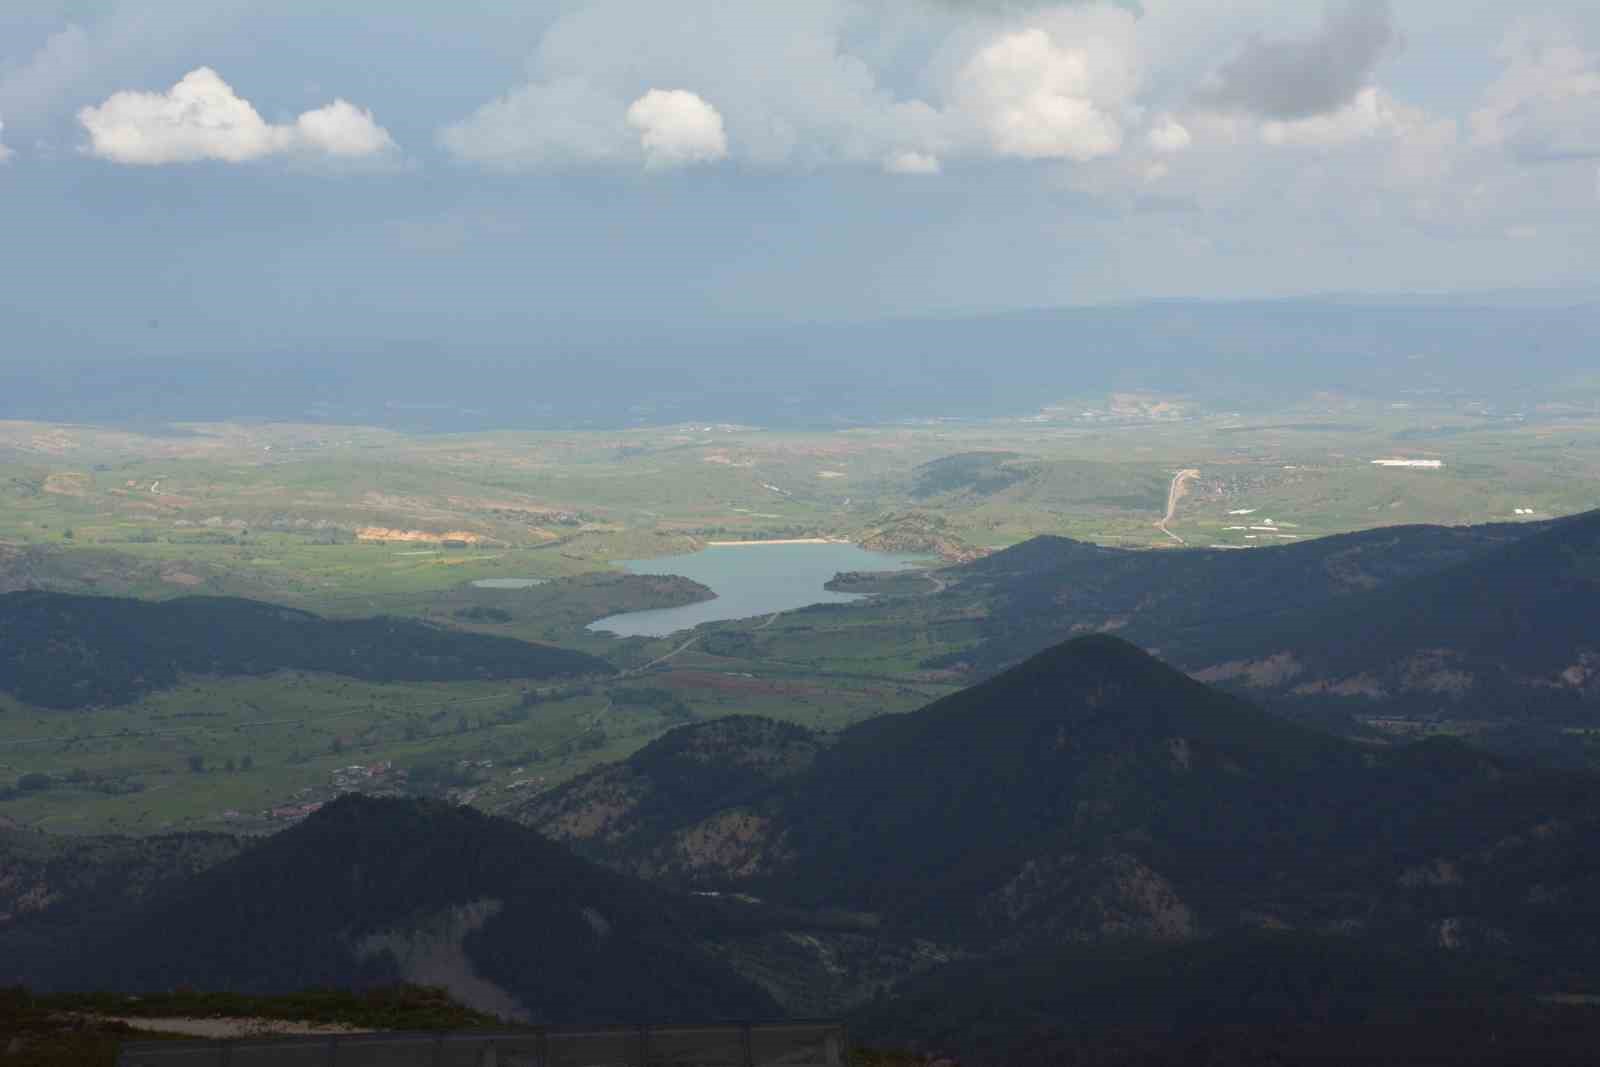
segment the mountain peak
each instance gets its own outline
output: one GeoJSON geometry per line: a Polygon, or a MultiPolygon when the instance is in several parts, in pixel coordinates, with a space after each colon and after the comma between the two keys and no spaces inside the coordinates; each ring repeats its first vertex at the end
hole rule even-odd
{"type": "Polygon", "coordinates": [[[935,729],[942,745],[959,734],[960,746],[993,753],[997,744],[1014,750],[1016,758],[1039,759],[1039,728],[1072,738],[1075,749],[1117,751],[1143,743],[1165,744],[1170,737],[1204,739],[1279,758],[1349,750],[1349,744],[1271,716],[1243,700],[1206,686],[1126,640],[1107,634],[1091,634],[1064,641],[971,688],[942,699],[915,712],[865,723],[845,732],[844,748],[857,733],[885,739],[902,732],[909,736],[935,729]]]}

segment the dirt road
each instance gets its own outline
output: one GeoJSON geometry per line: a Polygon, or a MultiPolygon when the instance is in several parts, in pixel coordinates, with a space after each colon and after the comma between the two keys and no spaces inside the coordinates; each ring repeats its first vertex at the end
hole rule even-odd
{"type": "Polygon", "coordinates": [[[1187,544],[1187,542],[1168,528],[1168,524],[1175,518],[1178,503],[1187,492],[1187,482],[1200,476],[1200,471],[1196,469],[1185,469],[1176,473],[1170,484],[1165,513],[1163,517],[1156,525],[1165,534],[1180,544],[1187,544]]]}
{"type": "Polygon", "coordinates": [[[652,668],[671,659],[695,645],[701,639],[697,636],[690,639],[666,654],[657,658],[642,666],[622,673],[615,677],[619,678],[632,677],[647,672],[652,668]]]}

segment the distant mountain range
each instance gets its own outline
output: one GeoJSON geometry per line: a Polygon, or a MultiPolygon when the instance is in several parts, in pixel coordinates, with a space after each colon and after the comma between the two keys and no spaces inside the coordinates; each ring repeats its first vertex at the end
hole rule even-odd
{"type": "Polygon", "coordinates": [[[175,355],[165,334],[141,352],[142,338],[121,338],[116,352],[97,352],[58,338],[15,339],[14,351],[0,368],[0,417],[160,426],[169,421],[263,418],[373,424],[409,429],[452,430],[515,427],[600,427],[699,420],[830,427],[911,418],[1021,416],[1062,400],[1125,391],[1157,392],[1226,411],[1277,409],[1327,391],[1361,397],[1424,396],[1439,402],[1473,398],[1511,406],[1576,397],[1600,339],[1600,304],[1590,292],[1533,299],[1511,293],[1452,299],[1332,297],[1238,302],[1172,301],[851,323],[715,329],[559,327],[510,347],[482,345],[460,337],[337,345],[309,342],[292,350],[175,355]],[[981,380],[973,378],[974,359],[983,360],[981,380]]]}
{"type": "Polygon", "coordinates": [[[508,638],[453,630],[401,618],[333,619],[262,602],[234,598],[188,597],[158,602],[35,591],[0,593],[0,690],[41,707],[66,708],[127,703],[177,683],[183,674],[259,675],[281,670],[321,671],[374,681],[439,681],[484,679],[539,679],[615,673],[611,664],[587,654],[508,638]]]}

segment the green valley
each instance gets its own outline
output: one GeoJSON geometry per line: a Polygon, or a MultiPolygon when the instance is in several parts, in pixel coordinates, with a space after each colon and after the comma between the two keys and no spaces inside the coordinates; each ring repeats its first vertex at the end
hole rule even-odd
{"type": "MultiPolygon", "coordinates": [[[[438,632],[535,643],[597,657],[590,678],[555,684],[520,666],[496,682],[484,677],[335,676],[320,662],[253,663],[244,677],[219,660],[184,664],[163,651],[156,677],[121,667],[134,702],[82,697],[83,711],[48,710],[42,690],[0,692],[0,816],[65,832],[216,827],[270,829],[348,788],[464,797],[492,811],[636,749],[677,724],[751,713],[827,730],[920,705],[1075,632],[1115,630],[1205,667],[1197,636],[1270,629],[1285,611],[1443,567],[1591,503],[1582,488],[1600,469],[1600,421],[1566,409],[1500,419],[1459,403],[1399,408],[1325,398],[1288,417],[1235,416],[1177,402],[1111,396],[1058,406],[1032,419],[800,432],[718,424],[618,431],[419,435],[375,428],[271,424],[194,424],[163,433],[28,423],[0,424],[0,588],[149,598],[242,597],[316,613],[341,626],[376,617],[420,621],[438,632]],[[671,574],[671,558],[713,542],[807,538],[851,539],[873,549],[926,553],[957,565],[889,575],[846,574],[830,587],[867,599],[703,626],[691,634],[619,639],[584,629],[601,616],[702,602],[711,591],[671,574]],[[1443,457],[1438,469],[1374,466],[1388,455],[1443,457]],[[661,576],[624,574],[616,560],[661,558],[661,576]],[[1158,528],[1178,469],[1200,472],[1182,481],[1167,528],[1158,528]],[[1429,533],[1414,522],[1488,524],[1429,533]],[[642,685],[659,695],[644,703],[628,695],[642,685]],[[1328,534],[1383,529],[1347,542],[1328,534]]],[[[40,659],[82,686],[82,670],[54,653],[40,659]]],[[[15,640],[43,638],[29,622],[15,640]]]]}

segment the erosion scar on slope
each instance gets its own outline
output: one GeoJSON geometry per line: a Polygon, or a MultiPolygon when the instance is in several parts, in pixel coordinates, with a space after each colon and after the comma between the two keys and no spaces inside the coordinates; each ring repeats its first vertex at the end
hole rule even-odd
{"type": "Polygon", "coordinates": [[[1165,513],[1163,517],[1156,525],[1165,534],[1180,544],[1186,544],[1185,540],[1168,529],[1168,524],[1174,519],[1178,503],[1188,491],[1188,481],[1199,477],[1200,471],[1196,469],[1185,469],[1176,473],[1170,484],[1165,513]]]}

